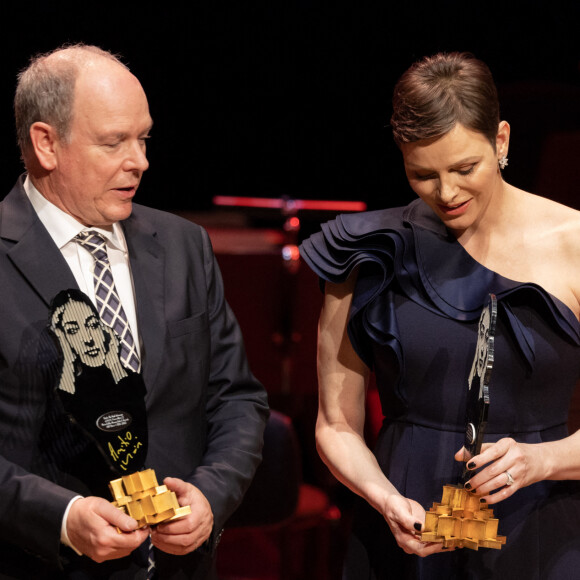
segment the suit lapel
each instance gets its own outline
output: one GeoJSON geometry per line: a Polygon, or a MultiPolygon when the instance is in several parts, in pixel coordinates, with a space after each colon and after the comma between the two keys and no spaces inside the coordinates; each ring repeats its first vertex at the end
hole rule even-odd
{"type": "Polygon", "coordinates": [[[61,253],[33,209],[23,189],[21,179],[2,203],[2,212],[0,220],[0,237],[7,242],[8,249],[7,255],[19,272],[30,284],[48,306],[53,298],[59,291],[69,288],[78,288],[76,281],[71,271],[61,253]]]}
{"type": "Polygon", "coordinates": [[[141,217],[138,207],[134,207],[133,214],[122,223],[126,238],[130,258],[131,270],[135,290],[138,325],[142,344],[141,356],[142,360],[142,371],[147,391],[147,400],[154,387],[155,381],[161,365],[165,337],[164,286],[164,250],[157,241],[155,229],[141,217]]]}

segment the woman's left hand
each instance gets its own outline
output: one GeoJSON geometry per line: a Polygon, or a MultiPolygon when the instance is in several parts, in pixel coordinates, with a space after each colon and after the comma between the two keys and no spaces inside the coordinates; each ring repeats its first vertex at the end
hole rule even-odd
{"type": "MultiPolygon", "coordinates": [[[[513,438],[504,438],[494,443],[483,444],[481,453],[475,457],[467,459],[467,468],[475,474],[464,484],[466,489],[486,500],[488,504],[495,504],[513,495],[517,490],[543,479],[541,475],[541,457],[539,445],[517,443],[513,438]]],[[[456,461],[465,461],[463,448],[455,454],[456,461]]]]}

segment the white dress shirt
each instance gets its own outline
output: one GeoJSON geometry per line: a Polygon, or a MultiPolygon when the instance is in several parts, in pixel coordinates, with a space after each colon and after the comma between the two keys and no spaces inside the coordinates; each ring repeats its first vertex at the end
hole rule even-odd
{"type": "MultiPolygon", "coordinates": [[[[27,176],[24,183],[24,187],[29,199],[39,218],[60,250],[71,270],[79,287],[92,301],[96,305],[93,271],[95,262],[90,252],[80,244],[74,241],[77,234],[84,230],[93,230],[99,232],[105,239],[108,257],[117,291],[127,317],[133,338],[138,337],[134,290],[126,241],[121,226],[116,222],[110,227],[86,227],[71,216],[50,202],[38,191],[27,176]]],[[[138,354],[140,354],[140,347],[139,340],[135,340],[138,354]]]]}

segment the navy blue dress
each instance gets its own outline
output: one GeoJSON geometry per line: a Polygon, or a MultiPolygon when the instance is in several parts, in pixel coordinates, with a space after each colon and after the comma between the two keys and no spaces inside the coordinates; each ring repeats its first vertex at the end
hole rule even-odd
{"type": "MultiPolygon", "coordinates": [[[[403,208],[344,215],[322,226],[322,231],[302,242],[301,257],[324,280],[337,283],[345,280],[356,266],[359,270],[348,326],[349,337],[358,355],[374,371],[385,418],[374,452],[386,476],[403,495],[417,501],[427,509],[441,498],[443,484],[458,482],[462,467],[453,455],[463,445],[467,386],[477,338],[477,321],[490,291],[497,295],[498,312],[486,442],[509,436],[520,442],[535,443],[566,438],[569,403],[580,372],[580,324],[569,308],[536,284],[513,282],[485,268],[469,255],[420,199],[403,208]]],[[[521,490],[492,508],[499,521],[499,534],[508,536],[502,549],[458,550],[422,558],[406,554],[397,546],[383,517],[363,500],[358,501],[344,572],[344,579],[524,579],[580,578],[580,482],[540,482],[521,490]]]]}

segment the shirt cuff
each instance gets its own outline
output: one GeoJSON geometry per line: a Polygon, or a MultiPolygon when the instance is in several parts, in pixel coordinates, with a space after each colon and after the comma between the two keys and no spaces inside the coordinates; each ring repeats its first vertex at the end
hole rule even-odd
{"type": "Polygon", "coordinates": [[[69,503],[67,507],[63,516],[61,527],[61,543],[69,547],[76,552],[80,556],[84,555],[72,544],[69,538],[67,532],[67,521],[70,509],[73,503],[79,499],[81,499],[84,497],[79,495],[72,498],[69,503]]]}

